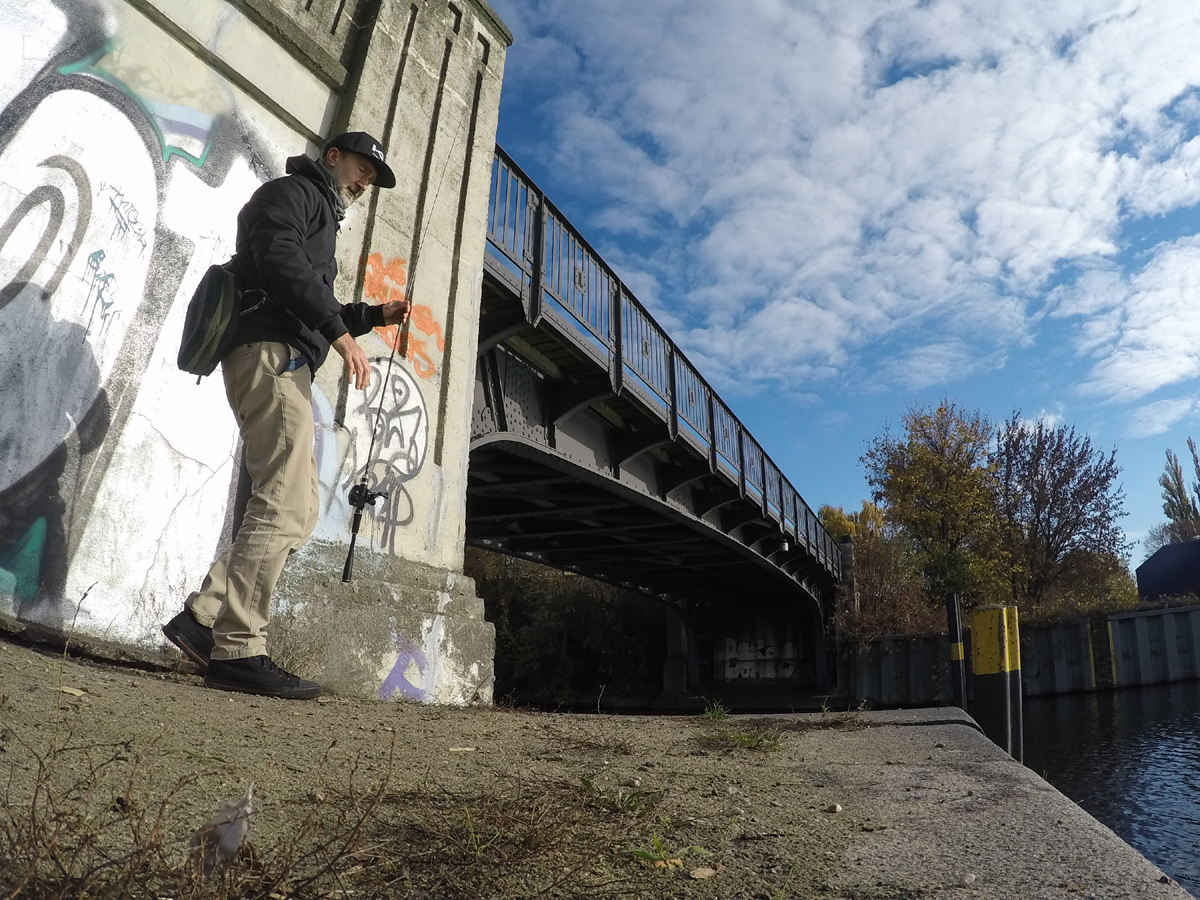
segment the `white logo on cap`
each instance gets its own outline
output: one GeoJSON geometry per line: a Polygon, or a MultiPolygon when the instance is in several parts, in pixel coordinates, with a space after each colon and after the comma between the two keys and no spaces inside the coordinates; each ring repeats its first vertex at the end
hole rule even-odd
{"type": "Polygon", "coordinates": [[[384,155],[380,148],[376,145],[372,143],[372,153],[378,160],[383,161],[384,159],[384,155]]]}

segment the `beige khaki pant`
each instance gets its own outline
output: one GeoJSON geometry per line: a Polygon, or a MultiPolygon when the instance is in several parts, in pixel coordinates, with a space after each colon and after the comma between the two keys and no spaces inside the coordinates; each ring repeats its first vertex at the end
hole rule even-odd
{"type": "Polygon", "coordinates": [[[198,593],[191,594],[185,604],[200,623],[212,627],[214,639],[213,659],[228,660],[266,654],[272,592],[289,554],[302,546],[317,524],[319,500],[311,396],[311,376],[307,364],[290,372],[283,371],[295,353],[287,344],[262,342],[237,346],[221,363],[227,398],[237,420],[245,451],[245,464],[252,481],[252,493],[232,547],[213,564],[198,593]]]}

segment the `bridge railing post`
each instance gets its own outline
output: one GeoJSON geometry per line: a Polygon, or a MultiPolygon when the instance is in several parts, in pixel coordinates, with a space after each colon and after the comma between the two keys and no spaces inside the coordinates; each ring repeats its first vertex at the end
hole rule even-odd
{"type": "Polygon", "coordinates": [[[674,342],[667,340],[666,347],[667,381],[668,403],[668,434],[672,440],[677,440],[679,432],[675,364],[675,347],[674,342]]]}
{"type": "Polygon", "coordinates": [[[614,276],[613,283],[614,287],[611,299],[612,305],[610,332],[611,353],[610,372],[610,378],[612,389],[615,394],[620,394],[623,381],[623,319],[624,287],[622,282],[614,276]]]}
{"type": "Polygon", "coordinates": [[[531,281],[527,301],[526,316],[529,323],[535,325],[540,318],[544,280],[545,250],[544,228],[546,211],[544,194],[536,190],[536,203],[532,184],[529,192],[532,214],[527,216],[527,221],[531,219],[529,241],[525,256],[530,268],[530,277],[531,281]]]}
{"type": "Polygon", "coordinates": [[[704,388],[706,397],[707,419],[707,432],[709,464],[710,472],[714,474],[717,472],[717,450],[715,416],[713,393],[710,387],[704,382],[704,388]]]}
{"type": "Polygon", "coordinates": [[[740,495],[744,499],[747,493],[746,488],[745,454],[744,445],[745,433],[739,422],[735,422],[735,428],[738,476],[740,495]]]}

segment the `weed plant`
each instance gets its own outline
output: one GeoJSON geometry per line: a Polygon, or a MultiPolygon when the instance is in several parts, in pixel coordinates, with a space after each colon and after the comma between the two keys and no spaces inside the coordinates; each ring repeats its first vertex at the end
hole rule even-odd
{"type": "Polygon", "coordinates": [[[701,743],[710,749],[730,751],[738,749],[756,751],[776,751],[782,748],[782,731],[773,727],[747,723],[742,729],[722,729],[701,736],[701,743]]]}
{"type": "Polygon", "coordinates": [[[702,716],[710,721],[718,721],[728,718],[730,713],[729,709],[723,705],[720,701],[713,701],[706,706],[702,716]]]}

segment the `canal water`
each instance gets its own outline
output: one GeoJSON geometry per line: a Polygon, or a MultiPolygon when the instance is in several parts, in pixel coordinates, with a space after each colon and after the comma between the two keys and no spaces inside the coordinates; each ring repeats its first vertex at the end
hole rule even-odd
{"type": "Polygon", "coordinates": [[[1025,764],[1115,832],[1194,895],[1200,896],[1200,681],[1092,693],[1027,699],[1025,706],[1025,764]]]}

